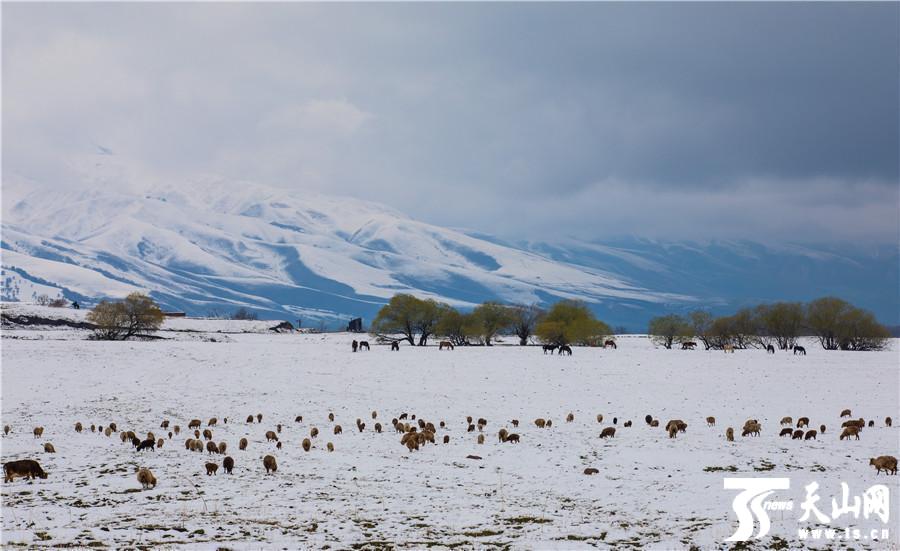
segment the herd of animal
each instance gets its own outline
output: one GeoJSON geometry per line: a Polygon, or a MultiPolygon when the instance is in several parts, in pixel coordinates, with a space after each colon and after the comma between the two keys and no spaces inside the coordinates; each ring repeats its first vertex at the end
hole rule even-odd
{"type": "MultiPolygon", "coordinates": [[[[543,344],[542,349],[544,354],[557,352],[561,356],[565,355],[572,356],[572,349],[569,345],[551,344],[543,344]]],[[[370,350],[370,344],[366,340],[358,341],[354,339],[351,344],[352,351],[370,350]]],[[[443,340],[438,343],[439,350],[454,350],[455,346],[451,341],[443,340]]],[[[693,341],[686,341],[681,343],[683,350],[695,350],[698,344],[693,341]]],[[[791,348],[794,355],[806,355],[806,349],[802,346],[796,345],[791,348]]],[[[603,346],[604,349],[610,348],[617,349],[617,345],[615,340],[609,339],[604,341],[603,346]]],[[[726,353],[734,353],[736,348],[733,344],[725,344],[721,349],[726,353]]],[[[399,351],[399,342],[395,340],[390,343],[390,351],[399,351]]],[[[767,344],[766,349],[767,353],[775,354],[775,347],[767,344]]]]}
{"type": "MultiPolygon", "coordinates": [[[[438,432],[448,430],[445,421],[433,422],[405,412],[390,420],[394,431],[402,436],[398,442],[411,453],[428,444],[450,444],[450,435],[445,433],[438,439],[438,432]]],[[[224,456],[221,464],[223,472],[231,474],[235,466],[235,458],[225,455],[228,448],[227,442],[214,442],[213,427],[217,427],[218,419],[214,417],[208,420],[204,429],[201,419],[191,419],[186,426],[192,432],[183,444],[188,452],[207,452],[210,457],[215,455],[224,456]]],[[[173,425],[166,419],[159,424],[168,439],[150,432],[140,439],[134,431],[119,431],[115,421],[105,426],[90,425],[89,431],[110,437],[116,433],[123,444],[130,444],[136,453],[151,451],[162,447],[182,432],[180,425],[173,425]]],[[[790,436],[794,440],[813,440],[826,433],[826,425],[820,425],[818,431],[810,428],[810,420],[807,416],[798,418],[795,425],[793,417],[787,416],[780,420],[780,437],[790,436]]],[[[36,460],[24,459],[4,463],[5,482],[11,482],[17,477],[46,479],[48,475],[36,460]]],[[[846,419],[841,425],[840,440],[859,439],[862,429],[875,427],[875,420],[846,419]]],[[[488,419],[466,416],[466,433],[476,433],[476,443],[484,444],[488,419]]],[[[497,433],[498,443],[519,444],[522,438],[519,433],[510,431],[521,426],[517,418],[509,421],[510,428],[502,426],[497,433]]],[[[897,458],[886,455],[870,459],[870,464],[876,468],[876,473],[897,474],[897,458]]],[[[670,439],[687,432],[688,424],[680,419],[671,419],[663,426],[670,439]]],[[[137,469],[137,480],[144,489],[157,486],[157,478],[147,467],[137,469]]],[[[284,425],[277,423],[275,429],[264,432],[266,444],[280,450],[283,445],[280,436],[284,425]]],[[[742,428],[741,437],[759,437],[763,429],[758,419],[747,419],[742,428]]],[[[321,432],[313,425],[301,442],[302,449],[308,453],[321,432]]],[[[603,427],[599,435],[600,439],[615,438],[620,419],[612,417],[612,426],[603,427]]],[[[267,454],[262,459],[263,468],[267,474],[278,472],[275,455],[267,454]]],[[[335,436],[343,434],[343,427],[335,422],[335,413],[329,413],[327,417],[335,436]]],[[[538,418],[532,422],[537,429],[550,429],[553,425],[552,419],[538,418]]],[[[211,476],[217,474],[220,464],[216,461],[207,461],[204,466],[206,474],[211,476]]],[[[373,431],[380,434],[384,431],[376,410],[372,411],[373,431]]],[[[647,414],[644,419],[647,426],[654,428],[662,426],[659,420],[647,414]]],[[[262,424],[262,413],[246,417],[246,424],[262,424]]],[[[44,438],[44,427],[35,427],[32,432],[35,439],[44,438]]],[[[733,427],[728,427],[725,432],[726,441],[731,442],[735,440],[733,427]]],[[[355,424],[359,432],[365,432],[367,424],[358,417],[355,424]]],[[[247,438],[240,438],[238,449],[245,452],[249,445],[247,438]]],[[[56,453],[54,446],[48,442],[43,444],[44,453],[56,453]]],[[[711,416],[704,419],[708,427],[716,427],[716,418],[711,416]]],[[[74,432],[81,433],[86,430],[81,421],[74,424],[74,432]]],[[[840,415],[841,419],[853,417],[850,409],[844,409],[840,415]]],[[[575,415],[570,412],[564,417],[567,423],[575,422],[575,415]]],[[[883,422],[886,427],[892,427],[892,418],[887,416],[883,422]]],[[[632,427],[632,420],[625,420],[621,426],[626,429],[632,427]]],[[[336,449],[331,441],[325,447],[329,453],[336,449]]],[[[293,421],[298,424],[303,423],[303,416],[298,414],[293,421]]],[[[4,425],[4,437],[11,433],[10,425],[4,425]]],[[[595,421],[602,425],[605,416],[598,414],[595,421]]],[[[600,471],[589,467],[584,474],[595,474],[600,471]]],[[[469,455],[469,459],[482,459],[478,456],[469,455]]],[[[229,419],[223,417],[223,424],[227,424],[229,419]]]]}

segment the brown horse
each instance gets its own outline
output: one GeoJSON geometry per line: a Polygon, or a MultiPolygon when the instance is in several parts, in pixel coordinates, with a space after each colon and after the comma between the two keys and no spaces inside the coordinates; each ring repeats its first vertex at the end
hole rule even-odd
{"type": "Polygon", "coordinates": [[[453,350],[454,348],[453,344],[449,341],[440,341],[439,344],[439,350],[443,350],[445,347],[450,350],[453,350]]]}

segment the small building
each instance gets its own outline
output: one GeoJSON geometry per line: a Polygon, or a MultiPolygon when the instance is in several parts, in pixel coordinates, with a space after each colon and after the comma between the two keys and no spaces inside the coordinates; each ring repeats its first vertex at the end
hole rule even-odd
{"type": "Polygon", "coordinates": [[[362,318],[354,318],[348,323],[347,330],[348,332],[352,332],[359,333],[363,332],[362,318]]]}

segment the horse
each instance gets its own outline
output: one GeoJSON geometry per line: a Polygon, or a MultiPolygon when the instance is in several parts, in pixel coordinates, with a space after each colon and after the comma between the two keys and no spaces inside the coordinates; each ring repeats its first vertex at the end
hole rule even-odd
{"type": "Polygon", "coordinates": [[[693,341],[688,341],[683,343],[682,344],[682,350],[693,350],[697,345],[697,343],[693,341]]]}
{"type": "Polygon", "coordinates": [[[560,345],[558,355],[562,356],[563,354],[570,356],[572,355],[572,350],[570,346],[566,345],[560,345]]]}
{"type": "Polygon", "coordinates": [[[359,349],[361,350],[364,349],[368,351],[370,350],[370,346],[368,342],[369,341],[360,341],[359,345],[359,349]]]}
{"type": "Polygon", "coordinates": [[[352,350],[354,353],[358,351],[359,345],[358,341],[354,339],[352,342],[352,350]]]}
{"type": "Polygon", "coordinates": [[[445,347],[449,350],[453,350],[454,348],[453,344],[449,341],[440,341],[439,344],[439,350],[443,350],[445,347]]]}
{"type": "Polygon", "coordinates": [[[723,347],[723,351],[726,353],[731,353],[733,354],[735,349],[733,344],[728,343],[730,344],[725,344],[723,347]]]}
{"type": "Polygon", "coordinates": [[[391,351],[399,351],[399,344],[397,341],[393,341],[391,344],[391,351]]]}
{"type": "Polygon", "coordinates": [[[793,354],[795,355],[800,354],[805,356],[806,355],[806,351],[804,347],[802,346],[797,345],[793,347],[793,354]]]}
{"type": "Polygon", "coordinates": [[[554,351],[557,347],[557,345],[553,344],[546,344],[544,345],[543,346],[543,352],[545,355],[549,351],[551,355],[552,355],[554,351]]]}
{"type": "Polygon", "coordinates": [[[773,345],[770,344],[766,346],[767,353],[774,354],[775,354],[775,349],[773,345]]]}
{"type": "Polygon", "coordinates": [[[614,340],[610,339],[611,340],[606,340],[603,345],[604,349],[609,348],[617,349],[617,346],[614,340]]]}

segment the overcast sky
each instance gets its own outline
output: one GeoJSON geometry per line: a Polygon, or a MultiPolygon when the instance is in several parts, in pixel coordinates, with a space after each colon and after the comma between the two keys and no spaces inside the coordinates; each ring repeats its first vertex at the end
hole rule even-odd
{"type": "Polygon", "coordinates": [[[257,181],[288,188],[356,196],[380,201],[425,221],[513,237],[602,239],[626,234],[675,239],[743,238],[766,241],[822,242],[867,239],[889,244],[898,240],[900,205],[898,166],[900,4],[332,4],[129,4],[3,5],[3,176],[27,178],[59,187],[79,185],[78,159],[103,147],[160,181],[181,182],[203,173],[257,181]]]}

